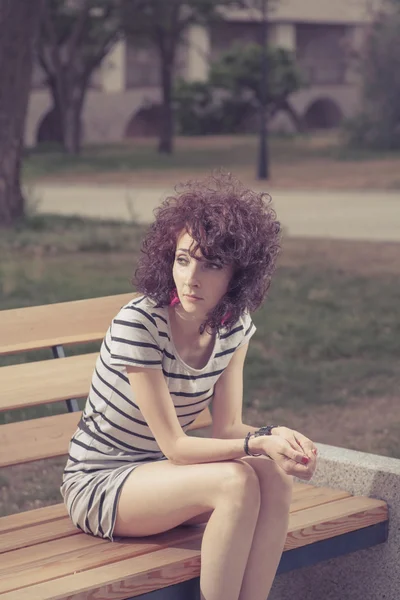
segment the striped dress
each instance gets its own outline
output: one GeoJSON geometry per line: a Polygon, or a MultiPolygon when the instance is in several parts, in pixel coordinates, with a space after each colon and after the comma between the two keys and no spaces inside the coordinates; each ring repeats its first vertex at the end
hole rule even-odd
{"type": "Polygon", "coordinates": [[[126,366],[142,366],[153,369],[162,369],[181,426],[184,431],[211,402],[215,384],[227,366],[235,350],[248,341],[256,330],[249,314],[245,313],[231,330],[222,329],[215,339],[215,344],[208,363],[201,369],[192,368],[181,359],[174,345],[169,320],[168,307],[156,308],[155,302],[143,295],[126,304],[113,320],[103,340],[94,371],[90,390],[80,423],[70,442],[68,460],[64,471],[61,492],[70,515],[75,525],[87,533],[112,540],[119,494],[125,481],[134,468],[151,461],[166,459],[145,420],[136,402],[126,371],[126,366]]]}

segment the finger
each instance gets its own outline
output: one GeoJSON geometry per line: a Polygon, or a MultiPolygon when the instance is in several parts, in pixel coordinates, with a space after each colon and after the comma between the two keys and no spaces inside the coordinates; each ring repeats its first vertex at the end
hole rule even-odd
{"type": "Polygon", "coordinates": [[[284,471],[288,474],[299,478],[305,480],[310,480],[314,471],[310,471],[309,467],[300,463],[297,463],[291,460],[287,460],[282,466],[284,471]]]}
{"type": "Polygon", "coordinates": [[[296,434],[296,437],[295,435],[297,441],[300,445],[305,453],[309,456],[314,455],[316,454],[317,450],[313,442],[304,436],[300,434],[296,434]]]}
{"type": "Polygon", "coordinates": [[[293,449],[300,453],[305,454],[304,450],[298,439],[294,436],[294,435],[287,439],[293,449]]]}
{"type": "Polygon", "coordinates": [[[296,463],[299,463],[303,465],[308,465],[311,459],[302,452],[303,451],[299,452],[295,450],[291,449],[286,455],[293,461],[296,463]]]}
{"type": "Polygon", "coordinates": [[[316,465],[310,462],[309,464],[305,466],[301,464],[297,463],[294,466],[294,475],[299,478],[307,480],[311,479],[315,471],[315,467],[316,465]]]}

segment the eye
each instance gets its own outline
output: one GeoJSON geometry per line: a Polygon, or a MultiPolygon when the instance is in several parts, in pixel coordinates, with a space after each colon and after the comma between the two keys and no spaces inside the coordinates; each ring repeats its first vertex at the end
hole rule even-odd
{"type": "Polygon", "coordinates": [[[206,263],[207,267],[208,268],[212,270],[221,270],[223,267],[223,265],[218,263],[206,263]]]}
{"type": "Polygon", "coordinates": [[[176,259],[176,261],[178,264],[185,265],[189,262],[186,257],[182,256],[178,256],[176,259]]]}

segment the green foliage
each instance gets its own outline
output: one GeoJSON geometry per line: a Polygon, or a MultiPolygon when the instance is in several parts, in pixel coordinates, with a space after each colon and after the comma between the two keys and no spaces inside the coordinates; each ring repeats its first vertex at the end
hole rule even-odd
{"type": "Polygon", "coordinates": [[[367,35],[360,63],[360,68],[362,79],[362,107],[359,114],[345,124],[348,144],[358,147],[365,147],[388,150],[400,149],[400,2],[396,0],[386,0],[381,10],[376,16],[367,35]]]}
{"type": "Polygon", "coordinates": [[[211,68],[210,79],[213,85],[230,91],[232,94],[242,96],[249,91],[257,104],[261,106],[266,96],[266,104],[271,109],[278,107],[286,101],[289,95],[298,90],[304,84],[300,71],[296,65],[293,53],[283,48],[275,47],[268,47],[266,54],[268,75],[267,82],[267,90],[262,89],[262,65],[264,58],[263,48],[258,44],[235,44],[232,48],[221,56],[220,60],[214,63],[211,68]]]}
{"type": "Polygon", "coordinates": [[[66,151],[71,154],[79,154],[81,139],[81,113],[86,93],[93,73],[118,39],[120,32],[120,9],[118,0],[83,0],[79,2],[71,2],[67,0],[48,0],[44,3],[41,30],[37,45],[37,53],[40,64],[45,73],[53,101],[53,136],[57,137],[66,151]]]}
{"type": "Polygon", "coordinates": [[[64,49],[60,56],[62,64],[65,68],[67,65],[84,68],[86,63],[100,60],[104,55],[104,46],[117,35],[120,27],[118,2],[114,0],[86,0],[78,3],[65,0],[47,0],[46,7],[47,15],[51,23],[51,29],[46,23],[46,19],[43,19],[41,34],[41,43],[46,46],[51,45],[64,49]]]}
{"type": "Polygon", "coordinates": [[[233,133],[240,131],[243,123],[247,117],[255,113],[266,98],[266,105],[270,115],[281,109],[287,109],[289,96],[303,85],[303,80],[294,60],[293,54],[282,48],[270,47],[267,51],[268,71],[267,90],[262,90],[262,70],[263,50],[258,44],[236,44],[211,66],[208,82],[187,82],[180,80],[176,83],[174,96],[179,132],[185,135],[199,135],[233,133]]]}
{"type": "Polygon", "coordinates": [[[122,26],[124,32],[133,37],[137,43],[152,41],[163,53],[162,58],[173,60],[175,50],[178,44],[184,40],[184,34],[188,27],[195,25],[207,26],[224,18],[224,10],[231,8],[255,8],[255,16],[259,16],[259,10],[262,4],[274,6],[278,0],[222,0],[121,0],[122,26]]]}
{"type": "Polygon", "coordinates": [[[174,127],[172,101],[173,91],[173,76],[177,53],[178,45],[184,42],[184,33],[191,25],[198,24],[206,25],[215,19],[221,18],[218,9],[232,5],[236,5],[237,1],[229,0],[122,0],[122,17],[125,33],[138,43],[149,42],[155,47],[159,56],[161,75],[163,111],[159,142],[159,152],[168,154],[172,153],[174,127]]]}
{"type": "Polygon", "coordinates": [[[252,104],[249,99],[239,98],[229,94],[216,94],[214,86],[208,82],[188,82],[181,79],[175,84],[174,98],[178,128],[179,133],[186,135],[203,135],[233,133],[238,132],[242,123],[252,109],[252,104]]]}
{"type": "Polygon", "coordinates": [[[126,33],[133,36],[136,40],[153,41],[163,53],[165,60],[174,60],[175,50],[179,42],[182,41],[183,35],[187,28],[195,24],[207,25],[212,21],[220,18],[218,8],[233,6],[238,3],[233,0],[122,0],[122,25],[126,33]]]}

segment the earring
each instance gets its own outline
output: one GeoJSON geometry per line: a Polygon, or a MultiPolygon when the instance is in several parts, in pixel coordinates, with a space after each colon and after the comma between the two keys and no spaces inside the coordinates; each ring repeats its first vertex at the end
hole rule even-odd
{"type": "Polygon", "coordinates": [[[170,306],[175,306],[175,305],[180,303],[176,288],[171,292],[170,297],[170,306]]]}
{"type": "Polygon", "coordinates": [[[221,325],[224,325],[226,321],[230,318],[231,314],[231,312],[228,312],[222,317],[221,321],[221,325]]]}

